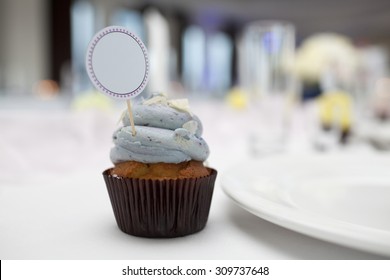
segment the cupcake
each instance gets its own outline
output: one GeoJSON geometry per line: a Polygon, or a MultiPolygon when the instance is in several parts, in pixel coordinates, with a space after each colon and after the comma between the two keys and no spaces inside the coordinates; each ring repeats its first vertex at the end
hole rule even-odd
{"type": "Polygon", "coordinates": [[[122,120],[123,125],[113,135],[114,146],[109,154],[114,166],[103,173],[114,214],[118,227],[125,233],[137,236],[148,237],[176,237],[191,234],[201,230],[205,227],[208,217],[217,171],[204,166],[203,162],[209,157],[209,147],[202,137],[202,126],[199,118],[190,112],[187,100],[168,100],[163,94],[155,94],[134,104],[133,111],[136,134],[132,135],[128,113],[124,113],[122,120]]]}

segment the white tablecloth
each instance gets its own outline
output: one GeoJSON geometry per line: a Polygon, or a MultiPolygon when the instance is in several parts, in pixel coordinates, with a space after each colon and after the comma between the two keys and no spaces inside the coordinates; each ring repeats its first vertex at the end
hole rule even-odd
{"type": "MultiPolygon", "coordinates": [[[[111,166],[108,155],[111,144],[111,135],[117,125],[119,112],[104,113],[97,111],[81,112],[77,113],[64,110],[49,111],[19,110],[0,110],[0,259],[379,259],[383,257],[321,241],[270,223],[247,212],[234,204],[223,192],[220,185],[220,178],[229,167],[248,157],[247,136],[243,132],[254,124],[244,114],[232,110],[221,104],[210,102],[206,104],[196,102],[193,108],[204,122],[204,137],[209,144],[212,153],[207,163],[219,171],[207,226],[203,231],[189,236],[171,239],[150,239],[130,236],[123,233],[117,228],[101,172],[111,166]]],[[[298,134],[295,143],[299,146],[302,142],[298,134]]]]}

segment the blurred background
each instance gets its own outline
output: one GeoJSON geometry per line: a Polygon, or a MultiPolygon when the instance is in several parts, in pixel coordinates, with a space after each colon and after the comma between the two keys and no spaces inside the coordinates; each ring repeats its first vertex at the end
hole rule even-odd
{"type": "Polygon", "coordinates": [[[148,48],[151,62],[151,77],[146,92],[161,91],[174,97],[194,99],[194,108],[206,124],[206,134],[216,146],[221,137],[236,139],[243,135],[243,145],[255,154],[278,151],[284,148],[291,135],[297,136],[294,143],[301,148],[305,145],[317,151],[329,151],[357,143],[365,143],[374,149],[384,151],[390,149],[390,84],[389,79],[390,21],[390,2],[385,0],[308,1],[227,0],[189,1],[168,0],[156,1],[118,0],[105,1],[101,0],[0,0],[0,116],[3,146],[0,151],[16,161],[16,166],[20,166],[30,152],[20,152],[21,147],[36,149],[43,140],[36,138],[36,146],[29,143],[20,127],[37,129],[38,122],[42,128],[42,137],[48,133],[42,122],[46,121],[52,135],[61,121],[65,130],[58,129],[58,142],[52,141],[52,145],[59,145],[63,138],[61,133],[80,134],[72,140],[77,145],[83,141],[87,144],[103,137],[103,126],[107,121],[106,146],[114,125],[110,118],[118,115],[116,111],[125,107],[123,102],[116,102],[94,91],[85,70],[85,54],[89,41],[98,30],[110,25],[123,25],[140,36],[148,48]],[[212,135],[207,135],[207,123],[213,123],[219,118],[220,122],[212,135]],[[240,133],[231,134],[234,122],[240,133]],[[77,124],[81,130],[75,132],[77,124]]]}
{"type": "MultiPolygon", "coordinates": [[[[0,0],[1,29],[0,58],[0,97],[15,96],[50,95],[67,96],[91,89],[84,67],[84,58],[87,45],[95,32],[108,25],[121,25],[130,29],[140,36],[149,49],[152,61],[153,73],[149,88],[153,90],[193,93],[210,97],[224,98],[232,87],[239,86],[244,88],[246,80],[245,65],[251,62],[246,58],[242,38],[245,30],[252,21],[267,20],[284,21],[292,24],[295,29],[294,49],[299,53],[307,39],[320,33],[333,33],[335,40],[331,37],[322,43],[331,45],[333,42],[349,60],[345,66],[347,70],[339,69],[355,87],[369,86],[373,91],[373,84],[362,85],[362,83],[388,74],[388,52],[390,48],[390,2],[383,0],[311,1],[299,0],[293,4],[286,0],[268,1],[247,0],[238,2],[229,0],[191,1],[164,0],[158,1],[114,0],[110,1],[98,0],[66,0],[62,1],[46,0],[0,0]]],[[[317,76],[323,74],[317,69],[305,69],[305,73],[298,77],[301,84],[311,83],[313,94],[317,76]],[[311,74],[309,70],[313,71],[311,79],[304,79],[311,74]]],[[[336,56],[333,60],[334,68],[343,68],[338,64],[337,50],[333,50],[336,56]]],[[[310,63],[318,65],[316,54],[311,54],[310,63]]]]}

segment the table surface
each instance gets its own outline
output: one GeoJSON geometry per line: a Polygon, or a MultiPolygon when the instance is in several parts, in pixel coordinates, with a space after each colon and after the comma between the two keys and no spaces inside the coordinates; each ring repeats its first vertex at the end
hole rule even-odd
{"type": "MultiPolygon", "coordinates": [[[[251,127],[251,121],[241,112],[235,111],[219,103],[212,104],[196,103],[192,110],[204,121],[204,137],[209,144],[211,153],[208,164],[219,171],[207,226],[203,231],[184,237],[169,239],[150,239],[130,236],[123,233],[117,228],[101,172],[112,164],[108,161],[108,153],[112,144],[110,137],[116,126],[118,112],[102,112],[98,111],[74,112],[63,110],[48,111],[20,110],[5,110],[0,112],[0,171],[0,259],[383,259],[384,257],[344,247],[306,236],[276,225],[251,214],[234,204],[222,191],[219,179],[236,162],[240,162],[249,156],[246,134],[241,131],[251,127]]],[[[303,139],[298,132],[295,147],[303,146],[303,139]]]]}

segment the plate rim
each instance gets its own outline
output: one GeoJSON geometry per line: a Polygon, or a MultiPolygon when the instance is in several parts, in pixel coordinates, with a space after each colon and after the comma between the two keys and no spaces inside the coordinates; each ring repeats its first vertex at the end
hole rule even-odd
{"type": "MultiPolygon", "coordinates": [[[[325,241],[335,243],[340,245],[373,253],[389,257],[390,255],[390,231],[383,230],[339,220],[316,213],[310,213],[306,210],[295,208],[290,208],[283,204],[268,200],[260,195],[256,197],[257,201],[256,206],[243,199],[249,197],[236,190],[254,190],[249,186],[237,186],[226,181],[235,173],[231,170],[236,170],[240,167],[256,164],[265,164],[270,158],[272,161],[285,160],[291,161],[297,156],[291,155],[277,155],[279,156],[257,159],[248,159],[240,162],[229,168],[221,175],[221,187],[225,194],[236,204],[247,211],[261,218],[285,228],[325,241]],[[388,242],[381,242],[384,238],[388,242]],[[278,212],[273,212],[273,207],[278,212]]],[[[301,155],[299,159],[314,160],[312,159],[335,157],[335,155],[301,155]]],[[[384,159],[384,157],[370,154],[369,159],[384,159]]],[[[336,157],[349,158],[353,158],[356,156],[348,155],[338,156],[336,157]]]]}

